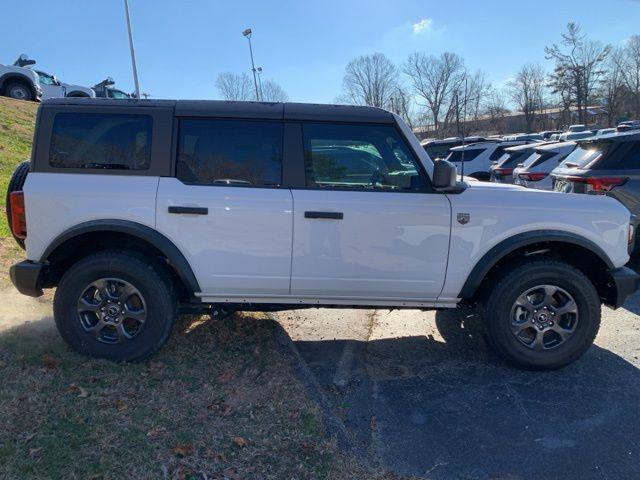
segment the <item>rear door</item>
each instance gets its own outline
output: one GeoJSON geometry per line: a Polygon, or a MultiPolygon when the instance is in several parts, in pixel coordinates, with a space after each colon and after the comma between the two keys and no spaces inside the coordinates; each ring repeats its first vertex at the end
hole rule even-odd
{"type": "Polygon", "coordinates": [[[291,294],[343,301],[366,299],[382,302],[399,302],[403,299],[428,302],[437,299],[444,282],[449,243],[451,207],[446,196],[432,192],[425,171],[394,125],[304,123],[302,129],[305,169],[305,187],[292,189],[294,201],[294,233],[292,267],[291,294]]]}
{"type": "Polygon", "coordinates": [[[175,243],[190,262],[205,297],[268,296],[289,294],[293,209],[291,191],[282,187],[283,124],[279,121],[213,119],[215,118],[180,118],[177,139],[176,178],[160,178],[157,200],[157,229],[175,243]]]}

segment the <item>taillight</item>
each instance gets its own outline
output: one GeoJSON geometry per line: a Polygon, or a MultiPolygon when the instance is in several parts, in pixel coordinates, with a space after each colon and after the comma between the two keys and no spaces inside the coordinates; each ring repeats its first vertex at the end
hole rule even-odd
{"type": "Polygon", "coordinates": [[[18,238],[25,239],[27,235],[26,218],[24,199],[24,195],[22,191],[15,191],[10,194],[11,217],[13,234],[18,238]]]}
{"type": "Polygon", "coordinates": [[[512,174],[514,169],[512,168],[495,168],[494,171],[495,174],[500,175],[510,175],[512,174]]]}
{"type": "Polygon", "coordinates": [[[571,176],[566,176],[566,180],[576,183],[585,184],[588,186],[587,191],[595,193],[605,193],[609,191],[614,187],[623,185],[629,179],[625,177],[593,177],[571,176]]]}
{"type": "Polygon", "coordinates": [[[527,173],[519,173],[518,176],[520,179],[528,181],[539,181],[543,179],[548,176],[548,173],[536,173],[531,172],[527,173]]]}

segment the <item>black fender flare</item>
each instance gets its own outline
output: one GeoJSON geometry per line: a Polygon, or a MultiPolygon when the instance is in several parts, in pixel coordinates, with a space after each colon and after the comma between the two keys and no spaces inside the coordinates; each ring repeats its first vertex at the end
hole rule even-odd
{"type": "Polygon", "coordinates": [[[550,242],[556,242],[577,245],[590,251],[600,259],[610,270],[615,268],[611,260],[601,247],[590,240],[577,234],[558,230],[537,230],[517,234],[502,241],[490,249],[476,264],[469,275],[458,296],[460,298],[471,298],[476,291],[489,271],[501,260],[514,251],[527,246],[539,243],[550,242]]]}
{"type": "Polygon", "coordinates": [[[202,291],[190,265],[182,253],[172,241],[157,231],[147,226],[131,221],[113,219],[111,220],[98,220],[85,222],[70,228],[62,233],[51,242],[40,258],[40,263],[45,263],[54,251],[66,242],[81,235],[96,232],[114,232],[126,234],[136,237],[152,245],[165,255],[175,270],[180,279],[191,294],[202,291]]]}

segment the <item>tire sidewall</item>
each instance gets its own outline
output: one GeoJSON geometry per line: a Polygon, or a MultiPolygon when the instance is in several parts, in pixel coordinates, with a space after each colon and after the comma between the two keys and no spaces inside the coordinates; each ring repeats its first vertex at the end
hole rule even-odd
{"type": "Polygon", "coordinates": [[[32,96],[29,88],[22,84],[18,83],[11,83],[7,88],[7,96],[14,99],[28,101],[32,99],[32,96]],[[14,96],[13,92],[22,90],[25,93],[24,97],[14,96]]]}
{"type": "Polygon", "coordinates": [[[57,326],[63,338],[77,351],[94,357],[126,361],[143,359],[156,351],[166,340],[170,333],[176,313],[174,297],[169,287],[151,266],[142,264],[137,258],[120,255],[100,255],[80,261],[66,273],[58,286],[54,301],[54,314],[57,326]],[[138,290],[145,300],[147,317],[140,332],[133,338],[120,344],[108,344],[98,341],[83,329],[77,314],[77,301],[89,285],[100,278],[118,278],[128,282],[138,290]]]}
{"type": "Polygon", "coordinates": [[[598,331],[600,320],[600,301],[593,285],[579,272],[570,267],[564,268],[554,265],[543,266],[533,264],[529,269],[525,264],[501,283],[500,287],[493,292],[487,306],[489,340],[507,359],[520,366],[531,368],[553,369],[562,367],[581,356],[590,346],[598,331]],[[541,352],[535,351],[522,344],[511,332],[511,310],[518,296],[530,289],[540,285],[553,285],[561,288],[572,296],[578,307],[578,323],[572,336],[556,348],[541,352]]]}

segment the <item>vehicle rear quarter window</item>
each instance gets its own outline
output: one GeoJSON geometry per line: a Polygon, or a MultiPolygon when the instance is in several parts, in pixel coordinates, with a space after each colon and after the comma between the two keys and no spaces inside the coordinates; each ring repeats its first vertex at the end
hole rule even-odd
{"type": "Polygon", "coordinates": [[[596,169],[603,170],[640,170],[640,141],[634,142],[613,142],[596,166],[596,169]]]}
{"type": "Polygon", "coordinates": [[[282,184],[283,130],[283,125],[279,122],[232,120],[198,119],[185,119],[180,121],[177,163],[177,177],[187,184],[276,187],[282,184]]]}
{"type": "Polygon", "coordinates": [[[147,170],[150,165],[152,126],[153,122],[152,117],[145,115],[77,113],[57,113],[54,120],[49,155],[49,164],[53,168],[133,170],[147,170]]]}
{"type": "Polygon", "coordinates": [[[381,125],[309,124],[303,124],[304,151],[306,178],[306,186],[312,188],[333,188],[362,190],[409,191],[424,190],[426,184],[416,160],[402,138],[394,127],[381,125]]]}

